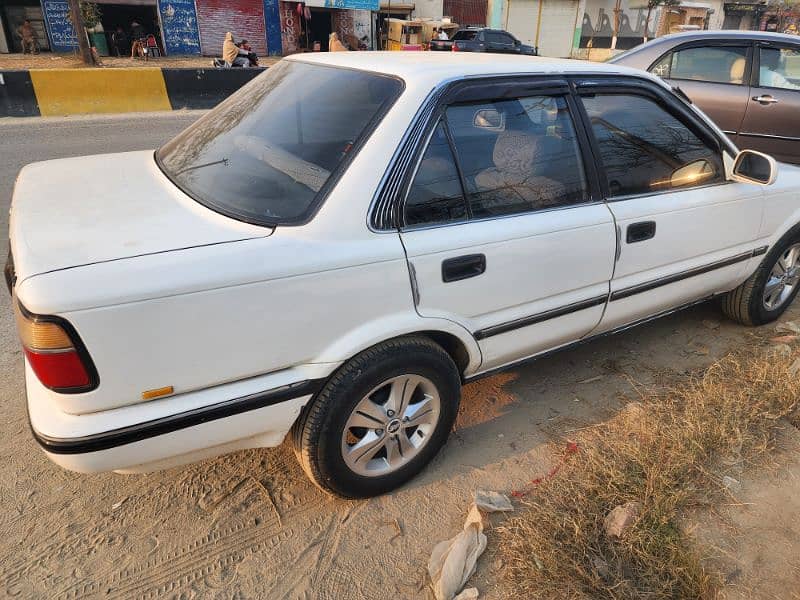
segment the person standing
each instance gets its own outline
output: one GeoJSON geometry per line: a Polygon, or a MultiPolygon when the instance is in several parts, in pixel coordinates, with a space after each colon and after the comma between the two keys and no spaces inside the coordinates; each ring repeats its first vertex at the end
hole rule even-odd
{"type": "Polygon", "coordinates": [[[29,54],[27,53],[38,54],[39,52],[38,44],[35,31],[29,20],[26,19],[18,29],[17,32],[21,39],[22,43],[22,48],[23,54],[29,54]]]}
{"type": "Polygon", "coordinates": [[[442,28],[441,27],[438,31],[437,38],[439,40],[449,40],[449,37],[446,31],[442,28]]]}

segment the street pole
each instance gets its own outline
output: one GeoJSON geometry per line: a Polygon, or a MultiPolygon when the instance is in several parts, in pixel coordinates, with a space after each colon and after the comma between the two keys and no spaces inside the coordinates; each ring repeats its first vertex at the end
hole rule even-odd
{"type": "Polygon", "coordinates": [[[90,65],[94,64],[94,62],[88,42],[86,30],[84,26],[79,0],[68,0],[70,19],[74,28],[81,57],[84,63],[90,65]]]}

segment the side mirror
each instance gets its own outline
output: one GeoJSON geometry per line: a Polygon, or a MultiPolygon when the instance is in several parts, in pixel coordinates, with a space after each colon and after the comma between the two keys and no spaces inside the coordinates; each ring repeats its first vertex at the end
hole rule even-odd
{"type": "Polygon", "coordinates": [[[745,183],[752,183],[764,185],[771,185],[775,180],[777,176],[777,163],[773,158],[763,153],[752,150],[742,150],[736,157],[734,163],[731,176],[732,180],[745,183]]]}

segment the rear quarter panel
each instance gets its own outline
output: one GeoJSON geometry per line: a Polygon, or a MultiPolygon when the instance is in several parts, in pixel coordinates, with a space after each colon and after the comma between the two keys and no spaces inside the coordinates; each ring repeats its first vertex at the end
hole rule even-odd
{"type": "MultiPolygon", "coordinates": [[[[193,255],[193,251],[107,263],[95,265],[72,272],[55,273],[28,279],[18,289],[21,301],[33,312],[41,312],[39,298],[60,297],[69,303],[67,289],[104,282],[104,306],[67,309],[58,313],[74,325],[95,362],[100,378],[99,388],[86,394],[58,395],[61,408],[70,414],[97,411],[141,401],[141,392],[172,385],[177,394],[244,379],[315,361],[329,345],[366,323],[393,314],[415,314],[405,258],[398,237],[374,235],[372,244],[299,240],[290,234],[276,233],[273,237],[246,244],[250,275],[245,278],[229,255],[193,255]]],[[[336,358],[328,355],[333,370],[336,358]]]]}

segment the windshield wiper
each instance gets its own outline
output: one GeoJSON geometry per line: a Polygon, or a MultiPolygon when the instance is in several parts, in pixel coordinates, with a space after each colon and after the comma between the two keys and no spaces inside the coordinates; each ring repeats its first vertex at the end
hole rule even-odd
{"type": "Polygon", "coordinates": [[[219,160],[206,163],[198,165],[191,166],[183,169],[176,172],[175,175],[178,175],[188,171],[194,170],[202,168],[219,164],[223,164],[228,167],[229,162],[229,158],[224,158],[219,160]]]}

